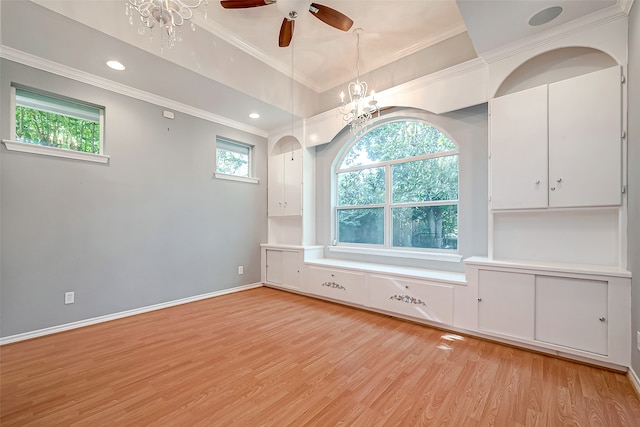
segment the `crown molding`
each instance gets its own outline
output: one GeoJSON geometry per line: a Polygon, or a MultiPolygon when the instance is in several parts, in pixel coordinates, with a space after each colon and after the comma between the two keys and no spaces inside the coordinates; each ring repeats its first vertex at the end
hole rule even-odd
{"type": "MultiPolygon", "coordinates": [[[[466,32],[466,28],[464,25],[460,25],[429,39],[423,40],[419,42],[400,50],[396,51],[393,55],[374,59],[373,61],[370,61],[370,66],[361,69],[361,76],[365,75],[385,66],[402,59],[408,56],[435,45],[450,38],[466,32]]],[[[322,92],[332,89],[345,83],[344,79],[336,80],[323,85],[322,92]]],[[[355,80],[355,75],[350,78],[355,80]]]]}
{"type": "Polygon", "coordinates": [[[206,19],[201,12],[195,12],[193,20],[197,26],[230,44],[279,72],[294,79],[296,81],[308,87],[318,93],[322,93],[322,87],[318,85],[315,81],[302,76],[294,71],[293,76],[290,64],[278,61],[266,54],[261,50],[251,44],[246,42],[228,29],[212,20],[206,19]]]}
{"type": "Polygon", "coordinates": [[[232,128],[266,138],[269,133],[262,129],[246,125],[212,113],[166,98],[122,84],[55,62],[3,45],[0,45],[0,58],[5,59],[77,81],[116,93],[154,104],[232,128]]]}
{"type": "Polygon", "coordinates": [[[439,81],[451,78],[471,71],[487,69],[487,64],[483,58],[479,57],[453,66],[407,82],[385,90],[376,94],[381,96],[386,95],[393,95],[397,93],[404,93],[433,84],[439,81]]]}
{"type": "Polygon", "coordinates": [[[363,70],[362,74],[365,74],[383,66],[390,64],[405,57],[437,44],[448,39],[463,33],[466,32],[466,26],[463,24],[460,25],[429,39],[423,40],[419,42],[400,50],[396,51],[394,55],[385,57],[380,60],[373,63],[369,70],[363,70]]]}
{"type": "Polygon", "coordinates": [[[618,0],[617,3],[618,7],[622,10],[625,15],[629,15],[632,6],[634,2],[634,0],[618,0]]]}
{"type": "MultiPolygon", "coordinates": [[[[627,14],[618,5],[614,5],[597,12],[584,16],[552,29],[534,35],[479,54],[487,63],[494,63],[510,57],[554,42],[589,28],[599,26],[605,23],[627,18],[627,14]]],[[[634,0],[618,0],[624,3],[631,2],[634,0]]]]}
{"type": "MultiPolygon", "coordinates": [[[[242,39],[228,29],[213,20],[206,19],[201,12],[194,13],[194,22],[204,30],[223,40],[272,68],[302,84],[319,94],[331,89],[342,84],[345,80],[337,80],[320,85],[314,80],[295,72],[295,70],[292,75],[291,65],[277,60],[266,54],[255,46],[242,39]]],[[[392,55],[372,61],[370,67],[361,70],[361,74],[366,74],[415,53],[441,42],[450,38],[466,32],[466,27],[463,23],[457,26],[435,36],[429,39],[424,40],[397,51],[392,55]]]]}

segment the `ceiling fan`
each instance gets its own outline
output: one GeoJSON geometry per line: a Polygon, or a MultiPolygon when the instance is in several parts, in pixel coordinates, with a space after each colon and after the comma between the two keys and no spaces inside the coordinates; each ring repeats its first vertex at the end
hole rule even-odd
{"type": "Polygon", "coordinates": [[[294,25],[294,21],[299,15],[299,11],[306,9],[314,16],[323,22],[333,27],[347,32],[353,24],[353,21],[345,15],[329,7],[315,3],[310,3],[306,0],[222,0],[220,3],[224,9],[238,9],[265,6],[274,3],[285,16],[280,29],[279,38],[279,47],[288,47],[293,37],[294,25]]]}

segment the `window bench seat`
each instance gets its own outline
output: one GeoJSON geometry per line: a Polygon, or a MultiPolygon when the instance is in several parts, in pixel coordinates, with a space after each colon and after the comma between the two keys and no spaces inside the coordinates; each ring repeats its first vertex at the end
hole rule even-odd
{"type": "Polygon", "coordinates": [[[305,260],[304,264],[309,266],[326,267],[332,267],[347,270],[390,275],[406,278],[432,281],[458,285],[466,285],[466,278],[465,273],[450,272],[446,271],[397,266],[381,264],[361,262],[328,258],[321,258],[317,259],[305,260]]]}

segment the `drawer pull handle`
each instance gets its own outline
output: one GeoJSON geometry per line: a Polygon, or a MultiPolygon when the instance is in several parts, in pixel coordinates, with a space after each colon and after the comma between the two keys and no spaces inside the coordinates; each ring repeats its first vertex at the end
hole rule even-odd
{"type": "Polygon", "coordinates": [[[603,322],[606,320],[605,317],[599,317],[599,319],[602,323],[603,322]]]}
{"type": "Polygon", "coordinates": [[[333,274],[331,274],[331,277],[335,277],[335,275],[333,274]]]}
{"type": "Polygon", "coordinates": [[[480,298],[477,299],[479,303],[480,302],[483,300],[480,298]]]}
{"type": "Polygon", "coordinates": [[[330,288],[342,290],[346,290],[346,288],[339,284],[335,282],[325,282],[320,286],[325,286],[330,288]]]}
{"type": "Polygon", "coordinates": [[[395,300],[410,304],[427,306],[425,302],[412,296],[408,295],[397,295],[397,294],[390,297],[391,300],[395,300]]]}

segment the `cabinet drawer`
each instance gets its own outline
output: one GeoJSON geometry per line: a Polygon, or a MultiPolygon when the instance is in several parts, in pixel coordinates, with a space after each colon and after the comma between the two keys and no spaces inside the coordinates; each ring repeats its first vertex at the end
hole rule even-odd
{"type": "Polygon", "coordinates": [[[362,273],[339,270],[314,267],[309,267],[308,272],[309,276],[308,291],[313,294],[347,302],[359,304],[364,304],[364,274],[362,273]]]}
{"type": "Polygon", "coordinates": [[[444,324],[453,324],[453,287],[403,279],[394,277],[372,275],[367,279],[368,297],[368,305],[383,310],[444,324]]]}

